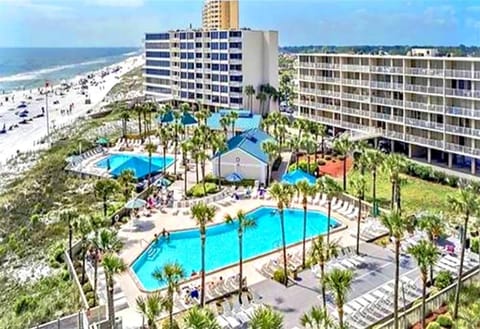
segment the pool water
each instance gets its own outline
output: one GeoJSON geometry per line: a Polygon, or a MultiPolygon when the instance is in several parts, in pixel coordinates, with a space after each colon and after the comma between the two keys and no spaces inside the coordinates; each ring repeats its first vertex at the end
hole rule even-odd
{"type": "MultiPolygon", "coordinates": [[[[117,154],[113,154],[99,161],[95,165],[98,167],[111,170],[109,172],[115,172],[115,169],[120,167],[124,169],[130,169],[134,171],[135,178],[139,178],[143,177],[147,175],[149,171],[149,157],[146,155],[128,154],[124,154],[121,153],[117,154]],[[124,165],[129,161],[129,165],[124,165]]],[[[173,157],[165,156],[165,164],[164,161],[163,156],[152,156],[151,160],[152,168],[152,172],[157,172],[161,171],[165,168],[170,166],[174,161],[173,157]]]]}
{"type": "MultiPolygon", "coordinates": [[[[192,271],[199,272],[201,267],[200,235],[198,229],[192,229],[171,233],[169,241],[162,237],[156,242],[151,244],[136,260],[131,267],[144,289],[150,291],[162,288],[163,284],[157,281],[152,276],[152,272],[157,268],[161,268],[165,263],[178,262],[182,267],[188,277],[192,271]]],[[[243,243],[243,256],[245,260],[270,252],[282,246],[281,235],[280,216],[274,207],[259,207],[246,215],[256,221],[256,226],[244,232],[243,243]]],[[[206,272],[208,272],[238,263],[238,237],[237,233],[238,223],[229,224],[219,224],[207,228],[206,251],[206,272]]],[[[285,221],[286,243],[289,245],[303,241],[303,210],[290,208],[285,210],[285,221]]],[[[307,239],[327,232],[327,215],[322,212],[309,210],[307,220],[307,239]]],[[[331,224],[337,226],[339,222],[331,217],[331,224]]]]}

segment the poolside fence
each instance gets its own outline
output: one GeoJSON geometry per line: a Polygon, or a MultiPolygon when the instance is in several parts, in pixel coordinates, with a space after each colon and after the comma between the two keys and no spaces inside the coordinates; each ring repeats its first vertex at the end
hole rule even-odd
{"type": "MultiPolygon", "coordinates": [[[[456,286],[456,280],[454,283],[442,290],[426,299],[426,313],[428,314],[438,309],[448,303],[449,299],[454,295],[456,286]]],[[[420,302],[404,311],[399,313],[399,319],[400,328],[409,328],[414,324],[422,320],[422,306],[420,302]]],[[[476,269],[464,276],[462,280],[463,285],[478,281],[480,278],[480,269],[476,267],[476,269]]],[[[379,329],[394,329],[394,319],[392,318],[385,322],[385,318],[374,325],[372,327],[379,329]]]]}

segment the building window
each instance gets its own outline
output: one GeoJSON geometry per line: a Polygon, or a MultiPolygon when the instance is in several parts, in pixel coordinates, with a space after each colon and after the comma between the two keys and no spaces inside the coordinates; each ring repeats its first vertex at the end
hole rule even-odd
{"type": "Polygon", "coordinates": [[[187,68],[190,69],[194,69],[194,63],[187,63],[187,68]]]}
{"type": "Polygon", "coordinates": [[[203,87],[204,86],[200,83],[197,83],[196,86],[197,89],[202,89],[203,87]]]}
{"type": "Polygon", "coordinates": [[[158,33],[156,34],[146,34],[145,40],[169,40],[170,36],[169,37],[169,33],[158,33]]]}
{"type": "Polygon", "coordinates": [[[200,42],[196,42],[195,45],[196,48],[201,48],[202,47],[202,43],[200,42]]]}
{"type": "Polygon", "coordinates": [[[186,33],[185,32],[181,32],[180,35],[180,39],[183,40],[181,39],[186,39],[186,33]]]}
{"type": "Polygon", "coordinates": [[[218,71],[220,67],[220,65],[218,64],[212,64],[211,66],[212,70],[214,70],[218,71]]]}
{"type": "Polygon", "coordinates": [[[190,59],[194,59],[194,53],[187,53],[187,58],[190,59]]]}
{"type": "Polygon", "coordinates": [[[242,98],[232,97],[230,99],[230,103],[235,104],[242,104],[242,98]]]}
{"type": "Polygon", "coordinates": [[[170,66],[170,62],[168,61],[157,61],[147,60],[146,62],[146,66],[166,67],[168,67],[170,66]]]}
{"type": "Polygon", "coordinates": [[[242,58],[242,54],[240,53],[234,53],[230,54],[230,59],[234,59],[241,60],[242,58]]]}
{"type": "Polygon", "coordinates": [[[202,58],[202,53],[196,53],[195,56],[197,58],[202,58]]]}
{"type": "Polygon", "coordinates": [[[186,89],[187,87],[187,83],[185,82],[181,82],[180,85],[182,89],[186,89]]]}
{"type": "Polygon", "coordinates": [[[211,38],[214,39],[218,39],[219,35],[219,33],[215,31],[210,33],[211,34],[211,38]]]}
{"type": "Polygon", "coordinates": [[[227,60],[228,58],[228,54],[226,53],[220,53],[220,60],[227,60]]]}
{"type": "Polygon", "coordinates": [[[195,37],[197,38],[201,38],[202,37],[202,33],[200,32],[195,32],[195,37]]]}
{"type": "Polygon", "coordinates": [[[187,67],[187,63],[183,62],[181,62],[180,65],[181,69],[186,69],[187,67]]]}
{"type": "Polygon", "coordinates": [[[243,48],[242,47],[242,43],[240,42],[230,42],[230,48],[239,49],[243,48]]]}
{"type": "Polygon", "coordinates": [[[241,31],[230,31],[229,34],[230,37],[241,37],[241,31]]]}
{"type": "Polygon", "coordinates": [[[194,89],[195,88],[195,84],[193,83],[188,83],[188,89],[194,89]]]}
{"type": "Polygon", "coordinates": [[[211,43],[211,47],[210,48],[215,50],[219,49],[219,44],[217,43],[211,43]]]}
{"type": "Polygon", "coordinates": [[[187,39],[193,39],[194,37],[194,33],[192,32],[188,32],[187,35],[187,39]]]}
{"type": "Polygon", "coordinates": [[[242,65],[238,64],[234,65],[233,63],[231,66],[230,64],[230,70],[235,71],[241,71],[242,69],[242,65]]]}
{"type": "Polygon", "coordinates": [[[220,82],[228,82],[228,75],[220,75],[220,82]]]}
{"type": "Polygon", "coordinates": [[[170,52],[148,52],[147,50],[146,55],[146,57],[155,58],[170,58],[170,52]]]}
{"type": "Polygon", "coordinates": [[[197,63],[195,64],[196,68],[201,69],[202,67],[202,63],[197,63]]]}
{"type": "Polygon", "coordinates": [[[220,91],[223,93],[228,93],[228,87],[226,86],[220,86],[220,91]]]}
{"type": "Polygon", "coordinates": [[[220,31],[220,39],[225,39],[229,36],[228,35],[226,31],[222,31],[221,33],[220,31]]]}
{"type": "Polygon", "coordinates": [[[180,75],[181,79],[186,79],[187,75],[186,72],[181,72],[180,75]]]}
{"type": "Polygon", "coordinates": [[[180,49],[187,49],[187,43],[183,42],[181,42],[180,45],[180,49]]]}
{"type": "Polygon", "coordinates": [[[165,76],[169,76],[170,74],[170,70],[154,69],[146,69],[146,74],[160,75],[165,76]]]}
{"type": "Polygon", "coordinates": [[[211,59],[214,60],[218,60],[219,58],[219,54],[217,53],[212,53],[211,55],[211,59]]]}
{"type": "Polygon", "coordinates": [[[188,73],[188,79],[194,80],[195,78],[195,74],[193,73],[188,73]]]}
{"type": "Polygon", "coordinates": [[[183,91],[180,93],[181,97],[182,98],[186,98],[187,96],[187,92],[183,91]]]}
{"type": "Polygon", "coordinates": [[[219,91],[219,86],[217,85],[212,85],[212,91],[217,92],[219,91]]]}
{"type": "Polygon", "coordinates": [[[241,82],[243,81],[243,77],[240,75],[231,75],[230,77],[230,81],[233,82],[241,82]]]}
{"type": "Polygon", "coordinates": [[[151,92],[163,94],[170,94],[171,92],[172,91],[168,88],[157,87],[147,86],[146,89],[146,91],[151,92]]]}
{"type": "Polygon", "coordinates": [[[180,56],[181,59],[186,59],[187,57],[187,53],[181,53],[180,56]]]}
{"type": "Polygon", "coordinates": [[[228,104],[228,97],[222,96],[220,98],[220,103],[227,104],[228,104]]]}
{"type": "Polygon", "coordinates": [[[212,79],[210,80],[215,81],[219,81],[219,75],[217,74],[212,74],[212,79]]]}
{"type": "Polygon", "coordinates": [[[203,78],[203,74],[201,73],[196,73],[196,78],[198,79],[202,79],[203,78]]]}
{"type": "Polygon", "coordinates": [[[235,93],[242,93],[242,88],[240,87],[230,87],[230,92],[235,93]]]}
{"type": "Polygon", "coordinates": [[[225,50],[228,49],[228,44],[226,42],[222,42],[221,44],[220,42],[220,48],[221,50],[225,50]]]}
{"type": "Polygon", "coordinates": [[[223,71],[228,71],[228,64],[220,64],[220,70],[223,71]]]}

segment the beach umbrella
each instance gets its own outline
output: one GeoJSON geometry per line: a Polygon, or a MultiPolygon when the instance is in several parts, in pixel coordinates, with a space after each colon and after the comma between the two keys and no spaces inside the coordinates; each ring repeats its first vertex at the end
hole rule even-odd
{"type": "Polygon", "coordinates": [[[141,199],[135,199],[128,201],[125,206],[125,208],[130,209],[138,209],[144,207],[147,203],[147,202],[141,199]]]}
{"type": "Polygon", "coordinates": [[[287,184],[294,185],[298,182],[302,180],[306,180],[310,185],[315,185],[316,181],[316,178],[312,175],[300,169],[297,169],[293,171],[283,175],[282,178],[282,182],[287,184]]]}
{"type": "Polygon", "coordinates": [[[155,182],[155,185],[158,187],[167,187],[172,184],[171,183],[170,180],[169,180],[165,178],[161,178],[155,182]]]}
{"type": "Polygon", "coordinates": [[[108,138],[104,137],[101,137],[97,139],[96,143],[100,145],[107,145],[109,142],[108,138]]]}
{"type": "Polygon", "coordinates": [[[18,109],[22,108],[26,108],[28,106],[24,103],[21,104],[17,106],[18,109]]]}
{"type": "Polygon", "coordinates": [[[233,183],[237,183],[243,180],[243,177],[239,174],[234,172],[230,174],[225,177],[226,181],[233,183]]]}

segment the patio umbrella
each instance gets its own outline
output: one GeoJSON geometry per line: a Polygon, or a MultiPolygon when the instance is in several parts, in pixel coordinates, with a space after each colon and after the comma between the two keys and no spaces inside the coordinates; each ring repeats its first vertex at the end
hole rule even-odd
{"type": "Polygon", "coordinates": [[[158,187],[168,187],[171,183],[168,179],[164,178],[160,178],[160,179],[156,181],[155,185],[158,187]]]}
{"type": "Polygon", "coordinates": [[[283,174],[282,181],[284,183],[294,185],[298,182],[302,180],[306,180],[310,185],[314,185],[316,182],[316,178],[312,175],[311,175],[300,169],[295,170],[284,175],[283,174]]]}
{"type": "Polygon", "coordinates": [[[107,145],[109,142],[108,138],[104,137],[101,137],[97,139],[96,143],[100,145],[107,145]]]}
{"type": "Polygon", "coordinates": [[[237,183],[243,180],[243,177],[239,174],[234,172],[230,174],[225,177],[226,181],[233,183],[237,183]]]}
{"type": "Polygon", "coordinates": [[[130,209],[138,209],[144,207],[147,203],[147,202],[141,199],[135,199],[128,201],[125,206],[125,208],[130,209]]]}

